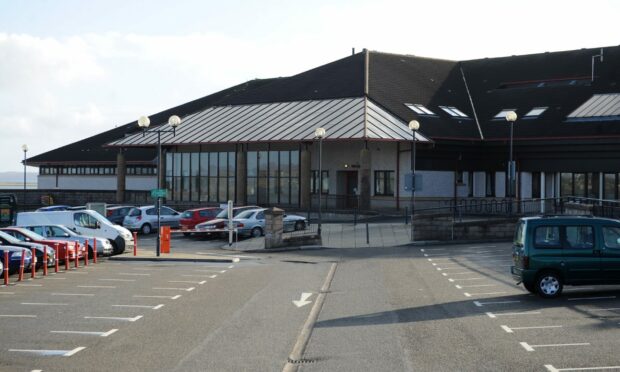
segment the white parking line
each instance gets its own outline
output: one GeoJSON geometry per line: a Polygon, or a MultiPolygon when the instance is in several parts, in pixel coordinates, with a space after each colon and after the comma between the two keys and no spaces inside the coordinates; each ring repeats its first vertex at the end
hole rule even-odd
{"type": "Polygon", "coordinates": [[[468,274],[470,275],[474,274],[474,273],[470,271],[465,271],[467,272],[459,272],[453,273],[455,272],[445,273],[440,273],[444,276],[453,275],[464,275],[468,274]]]}
{"type": "Polygon", "coordinates": [[[496,318],[499,316],[509,316],[530,315],[534,315],[542,313],[539,311],[524,311],[522,312],[510,312],[500,313],[486,312],[485,314],[490,318],[496,318]]]}
{"type": "Polygon", "coordinates": [[[230,269],[234,268],[234,265],[229,265],[228,268],[230,269]]]}
{"type": "Polygon", "coordinates": [[[114,289],[118,287],[114,286],[105,286],[87,285],[79,285],[76,287],[83,288],[105,288],[114,289]]]}
{"type": "Polygon", "coordinates": [[[13,295],[16,293],[12,292],[0,292],[0,295],[13,295]]]}
{"type": "Polygon", "coordinates": [[[475,277],[473,278],[459,278],[453,279],[455,278],[450,278],[447,280],[451,282],[458,281],[464,281],[479,280],[483,280],[486,278],[479,277],[475,277]]]}
{"type": "Polygon", "coordinates": [[[497,304],[501,304],[518,303],[521,301],[517,300],[512,300],[510,301],[491,301],[487,302],[473,301],[473,302],[477,307],[481,307],[486,305],[497,304]]]}
{"type": "Polygon", "coordinates": [[[104,281],[110,281],[127,282],[134,282],[137,280],[135,279],[99,279],[97,280],[104,281]]]}
{"type": "Polygon", "coordinates": [[[520,344],[525,350],[530,352],[535,351],[535,348],[548,347],[556,347],[577,346],[588,346],[591,344],[589,343],[577,343],[559,344],[555,344],[535,345],[530,345],[526,342],[520,342],[520,344]]]}
{"type": "Polygon", "coordinates": [[[515,333],[512,331],[519,330],[542,329],[556,328],[560,328],[564,327],[560,325],[548,326],[540,326],[520,327],[509,327],[505,325],[503,325],[499,326],[505,331],[508,333],[515,333]]]}
{"type": "Polygon", "coordinates": [[[183,277],[193,277],[202,278],[207,277],[212,279],[217,277],[217,275],[197,275],[185,274],[180,275],[183,277]]]}
{"type": "Polygon", "coordinates": [[[202,280],[204,281],[196,281],[167,281],[170,283],[183,283],[194,284],[198,284],[202,285],[206,283],[206,280],[202,280]]]}
{"type": "Polygon", "coordinates": [[[118,273],[118,275],[122,275],[135,276],[151,276],[151,274],[149,273],[118,273]]]}
{"type": "Polygon", "coordinates": [[[156,290],[178,290],[187,291],[189,292],[194,290],[195,288],[196,287],[182,288],[181,288],[163,287],[154,287],[151,289],[156,290]]]}
{"type": "Polygon", "coordinates": [[[197,272],[214,273],[212,272],[219,273],[224,273],[228,270],[200,270],[196,269],[198,270],[193,270],[193,271],[197,272]]]}
{"type": "Polygon", "coordinates": [[[113,307],[120,307],[139,308],[146,308],[154,310],[157,310],[164,306],[164,304],[160,304],[155,306],[145,305],[110,305],[113,307]]]}
{"type": "Polygon", "coordinates": [[[498,286],[495,284],[490,284],[472,285],[463,285],[465,286],[459,285],[458,284],[454,286],[458,289],[468,288],[483,287],[498,286]]]}
{"type": "Polygon", "coordinates": [[[10,349],[7,351],[13,352],[17,352],[32,353],[45,356],[60,356],[69,357],[87,348],[85,347],[78,347],[72,350],[45,350],[23,349],[10,349]]]}
{"type": "Polygon", "coordinates": [[[134,322],[142,318],[143,316],[144,315],[139,315],[137,316],[132,318],[124,317],[100,317],[88,316],[84,316],[84,319],[93,319],[112,320],[134,322]]]}
{"type": "Polygon", "coordinates": [[[24,302],[26,303],[21,303],[21,305],[26,305],[43,306],[67,306],[70,304],[66,303],[36,303],[24,302]]]}
{"type": "Polygon", "coordinates": [[[588,300],[597,300],[610,299],[614,299],[617,297],[615,296],[604,296],[600,297],[588,297],[570,298],[566,299],[569,301],[588,300]]]}
{"type": "Polygon", "coordinates": [[[16,286],[33,287],[41,287],[44,285],[40,284],[31,284],[20,283],[16,284],[16,286]]]}
{"type": "Polygon", "coordinates": [[[169,296],[151,295],[135,295],[132,297],[137,298],[162,298],[175,300],[181,297],[182,295],[169,296]]]}
{"type": "Polygon", "coordinates": [[[507,293],[503,291],[498,291],[496,292],[490,292],[476,293],[472,293],[464,292],[464,294],[466,297],[479,296],[494,295],[499,294],[503,294],[507,293]]]}
{"type": "Polygon", "coordinates": [[[548,372],[574,371],[580,371],[601,370],[605,370],[620,369],[620,365],[616,366],[609,366],[593,367],[589,367],[567,368],[556,368],[552,365],[545,365],[545,369],[546,368],[548,372]]]}
{"type": "Polygon", "coordinates": [[[52,296],[91,296],[89,297],[96,296],[93,294],[73,293],[72,293],[51,293],[52,296]]]}
{"type": "Polygon", "coordinates": [[[102,337],[107,337],[114,333],[118,331],[118,329],[112,329],[112,330],[105,332],[84,331],[50,331],[50,333],[63,334],[75,334],[88,335],[92,335],[102,337]]]}
{"type": "Polygon", "coordinates": [[[14,315],[0,314],[0,318],[4,317],[9,318],[35,318],[38,316],[36,315],[32,315],[18,314],[14,315]]]}

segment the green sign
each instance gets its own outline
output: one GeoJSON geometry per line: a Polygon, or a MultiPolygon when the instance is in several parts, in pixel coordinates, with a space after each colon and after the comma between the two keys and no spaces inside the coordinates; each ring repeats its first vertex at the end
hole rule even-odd
{"type": "Polygon", "coordinates": [[[154,198],[166,198],[167,194],[167,190],[165,189],[155,189],[151,190],[151,197],[154,198]]]}

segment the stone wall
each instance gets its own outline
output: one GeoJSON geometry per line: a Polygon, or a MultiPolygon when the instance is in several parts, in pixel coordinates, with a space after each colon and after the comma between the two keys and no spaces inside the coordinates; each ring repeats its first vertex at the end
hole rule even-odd
{"type": "Polygon", "coordinates": [[[438,240],[442,241],[459,240],[500,239],[511,239],[514,234],[515,225],[518,219],[518,217],[508,218],[485,219],[461,221],[453,221],[452,216],[446,215],[423,215],[415,217],[414,226],[414,231],[415,240],[438,240]]]}

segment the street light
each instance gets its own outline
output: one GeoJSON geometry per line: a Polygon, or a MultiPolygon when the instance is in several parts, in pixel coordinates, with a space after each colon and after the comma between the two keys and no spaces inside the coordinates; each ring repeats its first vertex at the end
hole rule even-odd
{"type": "Polygon", "coordinates": [[[512,212],[512,199],[514,195],[515,183],[515,168],[513,160],[513,137],[514,123],[517,119],[517,115],[514,111],[510,111],[505,116],[506,120],[510,123],[510,137],[509,152],[508,175],[508,183],[509,181],[508,191],[509,195],[508,200],[509,201],[508,212],[510,215],[512,212]]]}
{"type": "MultiPolygon", "coordinates": [[[[173,130],[158,128],[148,131],[147,130],[150,125],[150,119],[146,116],[141,116],[138,120],[138,125],[143,131],[143,135],[155,133],[157,134],[157,177],[157,189],[159,190],[161,186],[161,133],[173,133],[174,137],[176,134],[176,129],[181,123],[180,117],[176,115],[171,115],[168,121],[168,124],[173,130]]],[[[161,197],[157,195],[157,230],[156,253],[158,258],[160,255],[161,231],[161,197]]]]}
{"type": "Polygon", "coordinates": [[[416,154],[416,144],[417,140],[415,135],[417,130],[419,130],[420,124],[417,120],[413,120],[409,122],[408,126],[412,133],[412,140],[411,163],[412,180],[411,189],[411,241],[414,241],[414,210],[415,188],[415,184],[416,154]]]}
{"type": "Polygon", "coordinates": [[[26,168],[27,164],[26,163],[28,147],[27,144],[22,144],[21,148],[24,153],[23,163],[24,169],[23,190],[24,188],[23,195],[23,201],[24,207],[26,204],[26,187],[27,189],[26,183],[27,185],[26,176],[26,168]]]}
{"type": "Polygon", "coordinates": [[[321,235],[321,229],[322,217],[321,213],[322,195],[322,142],[324,137],[326,133],[324,128],[320,127],[315,129],[315,138],[319,140],[319,182],[318,191],[319,195],[318,218],[318,227],[317,232],[320,237],[321,235]]]}

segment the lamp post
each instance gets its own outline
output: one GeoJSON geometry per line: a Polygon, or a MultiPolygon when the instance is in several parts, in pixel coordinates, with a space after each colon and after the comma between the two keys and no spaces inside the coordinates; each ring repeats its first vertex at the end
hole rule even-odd
{"type": "Polygon", "coordinates": [[[513,137],[514,123],[517,119],[517,114],[513,111],[511,111],[506,114],[505,118],[510,124],[510,133],[509,152],[508,175],[508,180],[509,184],[508,189],[509,196],[508,199],[509,203],[508,208],[508,213],[512,215],[512,205],[515,188],[515,168],[513,160],[513,137]]]}
{"type": "MultiPolygon", "coordinates": [[[[176,128],[181,124],[181,120],[179,116],[171,115],[168,121],[168,125],[173,129],[168,129],[158,128],[146,131],[150,124],[150,119],[146,116],[141,116],[138,120],[138,126],[143,129],[143,135],[157,133],[157,189],[161,189],[161,160],[162,156],[161,143],[161,133],[173,133],[173,136],[176,135],[176,128]]],[[[156,252],[157,257],[160,257],[161,229],[161,197],[157,195],[157,229],[156,252]]]]}
{"type": "Polygon", "coordinates": [[[315,138],[319,140],[319,182],[318,191],[319,195],[318,218],[318,227],[317,232],[319,236],[321,236],[322,222],[322,217],[321,212],[322,208],[321,204],[322,204],[322,149],[322,142],[324,137],[326,133],[324,128],[320,127],[315,129],[315,138]]]}
{"type": "Polygon", "coordinates": [[[23,201],[24,207],[25,209],[26,201],[26,193],[27,185],[26,172],[26,168],[27,164],[26,163],[28,147],[27,144],[22,144],[21,148],[24,153],[23,164],[24,169],[23,184],[23,201]]]}
{"type": "Polygon", "coordinates": [[[409,122],[408,126],[412,133],[412,140],[411,163],[412,180],[411,191],[411,241],[414,241],[414,210],[415,188],[415,184],[416,154],[416,131],[419,130],[420,124],[417,120],[413,120],[409,122]]]}

